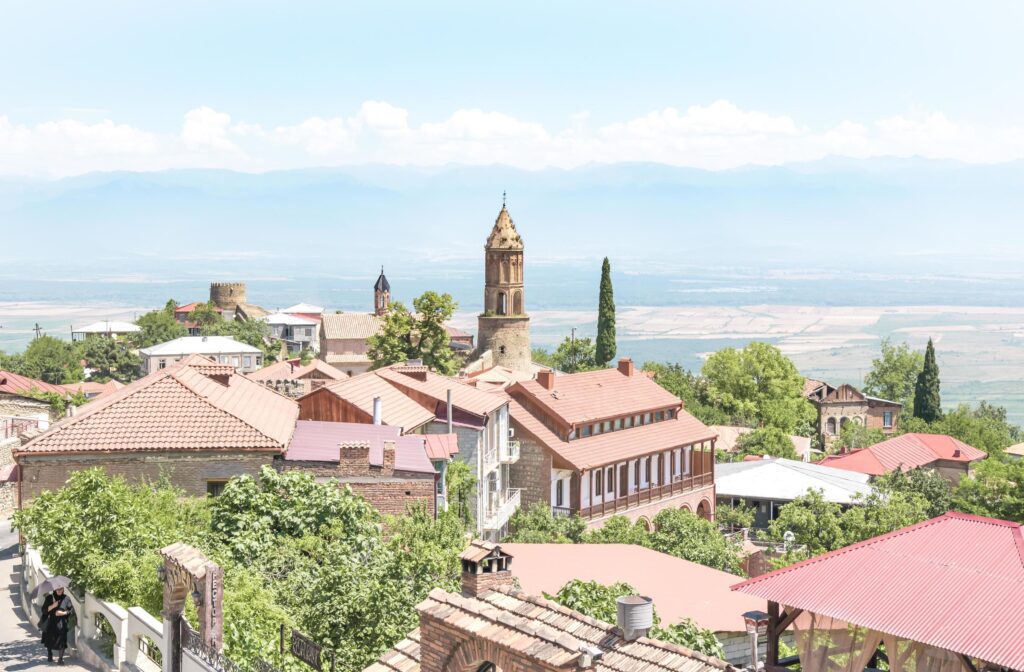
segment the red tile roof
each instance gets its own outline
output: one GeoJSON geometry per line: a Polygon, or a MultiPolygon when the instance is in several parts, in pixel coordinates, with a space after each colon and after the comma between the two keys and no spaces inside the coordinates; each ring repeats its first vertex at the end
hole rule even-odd
{"type": "Polygon", "coordinates": [[[61,421],[17,450],[15,455],[84,453],[103,452],[235,450],[279,452],[284,450],[290,441],[298,414],[296,402],[234,372],[231,367],[216,364],[201,356],[194,355],[81,407],[76,415],[61,421]]]}
{"type": "Polygon", "coordinates": [[[952,437],[945,435],[917,433],[910,433],[900,435],[866,448],[842,455],[829,456],[819,462],[823,465],[878,476],[898,469],[907,470],[931,464],[939,460],[946,460],[966,463],[985,458],[986,453],[952,437]]]}
{"type": "Polygon", "coordinates": [[[562,440],[514,399],[510,405],[511,418],[522,429],[548,448],[567,466],[580,470],[588,469],[713,439],[717,436],[715,432],[685,411],[679,411],[676,418],[651,424],[568,441],[562,440]]]}
{"type": "MultiPolygon", "coordinates": [[[[201,305],[206,306],[207,302],[197,301],[175,307],[174,313],[187,313],[191,312],[201,305]]],[[[223,309],[219,307],[214,307],[214,310],[219,313],[223,313],[223,309]]]]}
{"type": "Polygon", "coordinates": [[[33,388],[42,392],[53,392],[64,396],[68,393],[63,387],[42,381],[11,372],[0,370],[0,394],[5,394],[20,395],[31,390],[33,388]]]}
{"type": "Polygon", "coordinates": [[[352,377],[329,383],[309,394],[332,394],[346,401],[372,417],[374,396],[382,399],[382,420],[384,424],[401,427],[404,432],[409,432],[435,419],[435,414],[414,401],[389,382],[378,376],[376,372],[369,372],[352,377]]]}
{"type": "Polygon", "coordinates": [[[334,367],[318,359],[314,359],[309,364],[304,366],[298,363],[298,360],[288,360],[276,362],[246,375],[249,379],[259,381],[294,380],[302,379],[311,374],[320,374],[324,379],[339,380],[347,378],[347,376],[334,367]]]}
{"type": "Polygon", "coordinates": [[[395,470],[434,474],[435,470],[427,457],[423,435],[401,435],[400,428],[392,426],[355,423],[300,420],[296,424],[294,435],[284,457],[285,461],[301,461],[338,462],[342,443],[365,443],[369,446],[368,458],[369,464],[378,466],[383,463],[384,442],[395,442],[395,470]]]}
{"type": "Polygon", "coordinates": [[[636,374],[628,376],[615,369],[605,369],[597,371],[571,374],[555,374],[553,390],[548,390],[535,380],[520,381],[508,389],[511,395],[526,394],[568,424],[574,424],[626,415],[635,414],[662,408],[679,407],[681,403],[679,399],[646,376],[636,374]]]}
{"type": "Polygon", "coordinates": [[[433,373],[424,367],[410,370],[410,372],[425,376],[426,380],[422,381],[402,372],[404,365],[397,365],[393,367],[378,369],[375,373],[392,384],[405,390],[411,390],[425,395],[439,402],[446,403],[448,390],[452,390],[452,405],[457,409],[461,409],[478,416],[485,416],[503,406],[507,401],[504,396],[484,392],[458,380],[433,373]]]}
{"type": "Polygon", "coordinates": [[[125,387],[123,383],[115,380],[111,380],[105,383],[89,381],[69,384],[63,384],[59,386],[71,394],[81,393],[92,399],[99,398],[125,387]]]}
{"type": "Polygon", "coordinates": [[[458,443],[456,434],[424,434],[427,454],[430,460],[444,460],[449,459],[459,452],[458,443]]]}
{"type": "Polygon", "coordinates": [[[852,545],[735,585],[733,589],[765,599],[969,656],[1016,670],[1024,670],[1024,621],[1019,610],[1024,601],[1024,537],[1021,524],[959,513],[948,514],[852,545]]]}

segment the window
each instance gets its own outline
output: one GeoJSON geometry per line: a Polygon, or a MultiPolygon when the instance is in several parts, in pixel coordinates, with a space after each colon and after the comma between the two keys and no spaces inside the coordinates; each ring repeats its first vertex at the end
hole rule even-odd
{"type": "Polygon", "coordinates": [[[643,458],[644,469],[643,474],[643,481],[645,485],[651,482],[651,458],[643,458]]]}
{"type": "Polygon", "coordinates": [[[611,421],[605,421],[603,424],[603,430],[604,432],[608,432],[612,431],[612,425],[611,421]]]}
{"type": "Polygon", "coordinates": [[[627,428],[631,428],[633,425],[633,416],[629,416],[625,418],[624,423],[624,427],[627,428]]]}
{"type": "Polygon", "coordinates": [[[664,411],[658,411],[656,415],[656,420],[659,421],[663,421],[665,417],[665,415],[664,411]]]}
{"type": "Polygon", "coordinates": [[[620,430],[622,427],[622,421],[621,419],[617,419],[614,421],[614,425],[613,429],[616,430],[620,430]]]}
{"type": "Polygon", "coordinates": [[[209,480],[207,483],[207,493],[209,496],[216,497],[221,495],[227,482],[226,480],[209,480]]]}
{"type": "Polygon", "coordinates": [[[166,359],[160,359],[158,362],[158,369],[162,369],[166,368],[167,363],[166,359]]]}
{"type": "Polygon", "coordinates": [[[650,457],[649,468],[650,479],[652,486],[658,484],[660,480],[659,475],[659,464],[658,455],[654,455],[650,457]]]}
{"type": "Polygon", "coordinates": [[[667,411],[667,415],[668,419],[672,419],[675,417],[675,413],[674,409],[671,409],[667,411]]]}
{"type": "Polygon", "coordinates": [[[504,355],[506,354],[506,346],[502,345],[500,346],[499,347],[499,354],[504,355]]]}
{"type": "Polygon", "coordinates": [[[652,421],[652,414],[647,412],[644,416],[644,424],[650,424],[652,421]]]}
{"type": "Polygon", "coordinates": [[[564,507],[564,481],[560,479],[556,481],[555,494],[555,506],[560,507],[564,507]]]}
{"type": "Polygon", "coordinates": [[[256,359],[255,363],[257,367],[262,365],[262,356],[258,355],[257,354],[256,359]]]}
{"type": "Polygon", "coordinates": [[[600,423],[596,423],[598,424],[593,425],[593,434],[596,435],[601,434],[601,427],[600,423]]]}
{"type": "Polygon", "coordinates": [[[227,364],[228,363],[228,359],[227,355],[219,355],[219,362],[223,364],[227,364]]]}
{"type": "Polygon", "coordinates": [[[887,411],[883,413],[883,428],[887,429],[891,429],[893,425],[892,424],[892,411],[887,411]]]}
{"type": "Polygon", "coordinates": [[[252,366],[252,357],[251,355],[247,355],[243,357],[244,367],[249,368],[253,367],[252,366]]]}
{"type": "Polygon", "coordinates": [[[584,438],[588,437],[592,435],[592,429],[591,425],[584,425],[582,428],[582,437],[584,438]]]}
{"type": "Polygon", "coordinates": [[[594,472],[594,488],[595,496],[600,496],[603,491],[602,488],[602,482],[603,470],[598,470],[594,472]]]}
{"type": "Polygon", "coordinates": [[[614,468],[609,466],[606,470],[606,479],[607,493],[610,494],[614,493],[614,468]]]}
{"type": "Polygon", "coordinates": [[[642,419],[640,415],[636,415],[635,417],[634,415],[634,426],[641,426],[642,422],[642,419]]]}
{"type": "Polygon", "coordinates": [[[231,357],[232,362],[232,366],[236,367],[240,366],[240,357],[237,355],[231,357]]]}
{"type": "Polygon", "coordinates": [[[826,434],[831,435],[836,435],[836,419],[833,417],[829,417],[826,422],[826,434]]]}

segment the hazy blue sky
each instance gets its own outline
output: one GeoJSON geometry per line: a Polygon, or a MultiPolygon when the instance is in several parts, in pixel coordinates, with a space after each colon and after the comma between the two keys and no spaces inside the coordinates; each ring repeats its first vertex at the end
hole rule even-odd
{"type": "Polygon", "coordinates": [[[72,174],[91,170],[211,166],[247,170],[370,162],[415,164],[506,163],[528,168],[639,160],[713,168],[807,160],[828,156],[918,155],[983,163],[1024,157],[1022,2],[635,2],[398,3],[198,2],[175,2],[8,3],[0,27],[0,174],[72,174]]]}

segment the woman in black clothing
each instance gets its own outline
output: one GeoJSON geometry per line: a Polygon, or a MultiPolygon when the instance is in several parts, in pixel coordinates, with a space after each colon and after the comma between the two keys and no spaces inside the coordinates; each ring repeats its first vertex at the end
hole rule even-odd
{"type": "Polygon", "coordinates": [[[58,664],[63,665],[64,650],[67,646],[67,641],[69,618],[73,610],[72,602],[63,588],[59,588],[46,596],[42,609],[42,643],[46,646],[49,662],[53,662],[53,649],[58,650],[59,654],[58,664]]]}

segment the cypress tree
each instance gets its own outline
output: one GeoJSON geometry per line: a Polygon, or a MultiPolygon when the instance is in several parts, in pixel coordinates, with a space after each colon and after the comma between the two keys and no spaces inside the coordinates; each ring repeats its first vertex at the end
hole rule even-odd
{"type": "Polygon", "coordinates": [[[610,263],[606,256],[603,262],[600,284],[596,347],[596,362],[600,365],[605,365],[616,356],[615,309],[612,284],[610,274],[610,263]]]}
{"type": "Polygon", "coordinates": [[[924,366],[916,381],[913,415],[930,423],[940,419],[942,415],[941,408],[939,371],[936,361],[934,347],[931,339],[929,339],[925,353],[924,366]]]}

